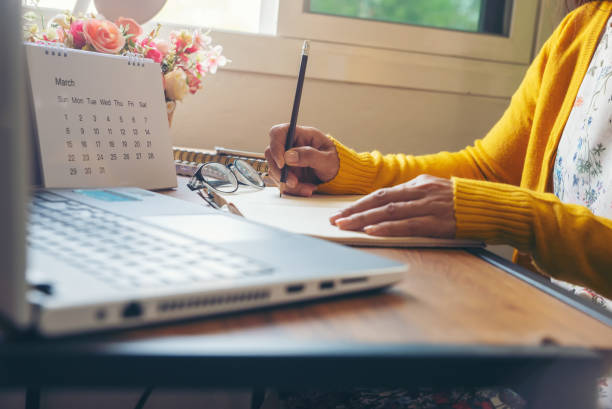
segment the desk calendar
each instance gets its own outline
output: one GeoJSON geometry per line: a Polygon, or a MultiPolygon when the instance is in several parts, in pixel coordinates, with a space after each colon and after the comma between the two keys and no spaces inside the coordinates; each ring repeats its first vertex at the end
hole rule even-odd
{"type": "Polygon", "coordinates": [[[25,44],[30,82],[36,141],[39,153],[43,187],[55,188],[135,186],[147,189],[159,189],[177,186],[163,90],[160,66],[153,61],[135,57],[110,55],[62,48],[45,45],[25,44]]]}

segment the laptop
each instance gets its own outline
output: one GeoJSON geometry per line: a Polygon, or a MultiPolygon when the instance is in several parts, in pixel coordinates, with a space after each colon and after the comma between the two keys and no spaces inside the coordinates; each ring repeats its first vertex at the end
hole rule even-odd
{"type": "Polygon", "coordinates": [[[3,57],[5,75],[0,84],[1,98],[0,149],[3,156],[0,162],[0,238],[0,312],[16,329],[29,330],[50,337],[168,322],[388,287],[396,283],[407,270],[406,265],[347,247],[261,225],[227,213],[137,188],[81,189],[33,189],[28,175],[34,173],[27,164],[29,115],[25,86],[23,49],[20,36],[20,1],[0,1],[0,39],[0,53],[3,57]]]}

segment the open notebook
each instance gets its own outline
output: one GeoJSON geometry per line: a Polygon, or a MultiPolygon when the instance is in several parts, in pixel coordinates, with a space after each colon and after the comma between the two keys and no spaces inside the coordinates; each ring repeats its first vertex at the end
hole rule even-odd
{"type": "Polygon", "coordinates": [[[296,233],[303,234],[344,244],[359,246],[394,247],[482,247],[484,243],[468,240],[442,239],[419,237],[377,237],[358,232],[341,230],[330,224],[329,217],[337,211],[361,197],[360,195],[328,195],[316,194],[309,198],[305,198],[285,195],[280,199],[278,187],[267,187],[263,190],[257,191],[244,191],[240,190],[235,194],[224,195],[225,199],[236,206],[243,216],[249,219],[296,233]]]}

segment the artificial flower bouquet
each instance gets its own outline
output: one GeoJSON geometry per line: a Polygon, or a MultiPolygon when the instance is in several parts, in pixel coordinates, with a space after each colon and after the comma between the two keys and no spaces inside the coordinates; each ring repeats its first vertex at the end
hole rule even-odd
{"type": "Polygon", "coordinates": [[[158,39],[160,25],[148,33],[144,33],[143,28],[133,19],[122,17],[113,22],[94,15],[76,16],[67,11],[56,16],[45,24],[44,19],[31,11],[24,14],[24,40],[31,42],[50,42],[59,43],[69,48],[119,55],[134,54],[148,58],[160,64],[168,112],[170,121],[177,101],[181,101],[188,93],[195,94],[202,86],[202,79],[209,74],[215,74],[218,68],[230,61],[222,54],[222,45],[212,45],[212,40],[209,35],[198,30],[192,31],[183,30],[171,32],[169,40],[158,39]]]}

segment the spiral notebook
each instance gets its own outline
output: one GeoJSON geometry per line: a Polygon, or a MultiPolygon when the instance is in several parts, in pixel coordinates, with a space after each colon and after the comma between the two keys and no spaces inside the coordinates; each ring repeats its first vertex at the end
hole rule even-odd
{"type": "Polygon", "coordinates": [[[135,56],[121,56],[68,49],[50,44],[25,44],[35,131],[35,147],[40,158],[41,184],[48,188],[89,188],[131,186],[152,189],[176,187],[176,180],[171,142],[165,104],[160,65],[150,60],[135,56]]]}
{"type": "Polygon", "coordinates": [[[177,175],[192,176],[200,165],[207,162],[219,162],[227,165],[238,159],[244,160],[251,164],[256,171],[263,175],[267,174],[268,170],[268,165],[263,153],[243,151],[218,147],[213,150],[206,150],[174,146],[173,149],[176,172],[177,175]]]}

